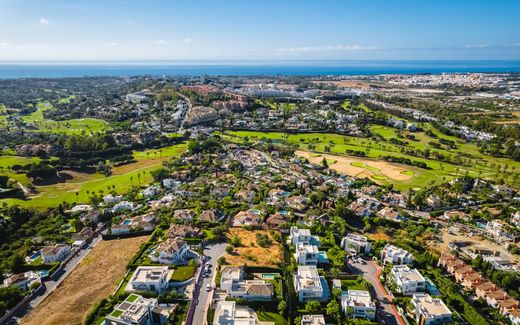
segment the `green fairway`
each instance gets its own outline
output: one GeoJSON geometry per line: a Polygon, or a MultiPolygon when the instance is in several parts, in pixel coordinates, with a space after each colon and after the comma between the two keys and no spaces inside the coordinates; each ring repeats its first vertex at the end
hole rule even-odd
{"type": "Polygon", "coordinates": [[[93,133],[103,132],[110,129],[109,123],[98,119],[88,118],[59,121],[44,119],[43,112],[52,108],[52,104],[46,102],[37,104],[37,111],[21,118],[26,123],[34,125],[38,132],[60,133],[73,134],[80,134],[84,132],[88,134],[93,133]]]}
{"type": "MultiPolygon", "coordinates": [[[[397,129],[373,124],[370,128],[373,133],[381,135],[385,141],[375,141],[369,138],[352,137],[335,134],[309,133],[293,134],[277,132],[236,131],[236,132],[227,131],[220,135],[232,141],[242,142],[246,137],[251,140],[269,139],[277,142],[286,141],[302,150],[312,151],[316,154],[325,154],[325,147],[330,148],[329,154],[340,155],[346,155],[346,150],[363,151],[367,158],[377,159],[381,156],[390,156],[400,158],[407,158],[414,161],[427,163],[428,169],[422,169],[414,167],[405,168],[411,172],[403,172],[403,175],[411,176],[409,180],[393,182],[394,187],[398,189],[422,188],[435,183],[440,183],[467,174],[474,177],[480,177],[492,179],[504,179],[505,182],[514,186],[520,186],[519,172],[520,168],[520,163],[506,158],[498,158],[480,153],[476,145],[464,142],[460,139],[444,135],[430,127],[430,129],[438,138],[430,138],[425,132],[416,132],[412,133],[418,141],[401,139],[409,143],[407,147],[397,145],[386,141],[391,138],[397,138],[397,129]],[[464,166],[435,160],[433,156],[434,152],[451,157],[459,157],[461,153],[473,155],[464,159],[468,165],[464,166]],[[431,147],[428,143],[432,141],[439,141],[439,138],[455,141],[457,149],[449,149],[444,145],[439,149],[431,147]],[[430,149],[430,159],[406,154],[403,149],[421,150],[430,149]],[[503,172],[506,167],[508,172],[503,172]]],[[[357,167],[368,169],[363,163],[353,163],[357,167]]],[[[426,130],[429,125],[423,126],[426,130]]],[[[383,175],[384,170],[380,170],[383,175]]]]}
{"type": "MultiPolygon", "coordinates": [[[[134,152],[137,162],[117,167],[113,169],[114,175],[105,177],[98,173],[89,174],[83,173],[73,173],[74,178],[65,182],[43,186],[36,186],[38,193],[27,200],[13,199],[0,200],[11,205],[18,205],[26,207],[41,208],[56,206],[63,202],[88,202],[89,197],[92,193],[101,194],[105,194],[113,190],[119,193],[127,192],[132,186],[139,185],[145,185],[153,181],[150,172],[160,167],[164,161],[172,157],[178,156],[187,149],[184,143],[162,149],[162,157],[150,155],[146,155],[146,152],[134,152]]],[[[6,166],[12,163],[30,162],[30,158],[12,157],[5,157],[0,157],[0,164],[6,166]]],[[[19,179],[22,184],[26,185],[30,184],[30,180],[23,174],[8,174],[10,178],[19,179]]]]}

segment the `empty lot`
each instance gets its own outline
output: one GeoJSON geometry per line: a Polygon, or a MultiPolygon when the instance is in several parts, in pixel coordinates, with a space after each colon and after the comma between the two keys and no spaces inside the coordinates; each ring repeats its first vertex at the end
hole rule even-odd
{"type": "Polygon", "coordinates": [[[82,323],[85,316],[92,305],[113,293],[118,284],[118,280],[125,274],[127,263],[138,250],[140,245],[146,240],[147,236],[133,238],[105,241],[100,242],[90,253],[72,272],[55,291],[51,294],[28,315],[22,320],[21,324],[37,325],[56,324],[77,324],[82,323]]]}
{"type": "Polygon", "coordinates": [[[239,237],[241,241],[241,245],[235,249],[235,253],[224,255],[227,262],[232,265],[241,265],[246,264],[250,266],[257,266],[278,267],[282,257],[281,247],[273,238],[269,232],[264,230],[253,230],[251,231],[239,228],[231,228],[229,231],[229,238],[236,236],[239,237]],[[259,246],[256,239],[256,234],[260,234],[267,235],[272,242],[270,246],[265,248],[259,246]]]}

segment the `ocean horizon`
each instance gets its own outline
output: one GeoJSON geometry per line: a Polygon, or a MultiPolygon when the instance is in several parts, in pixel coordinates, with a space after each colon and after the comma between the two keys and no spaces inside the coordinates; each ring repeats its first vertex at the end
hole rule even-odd
{"type": "Polygon", "coordinates": [[[406,74],[474,73],[497,73],[520,72],[520,60],[365,60],[330,60],[312,61],[308,60],[294,61],[279,61],[265,60],[263,61],[102,61],[32,62],[0,61],[0,79],[39,78],[63,78],[97,76],[139,76],[143,75],[158,76],[197,76],[201,75],[218,76],[243,76],[266,75],[306,76],[330,75],[334,76],[349,75],[406,74]]]}

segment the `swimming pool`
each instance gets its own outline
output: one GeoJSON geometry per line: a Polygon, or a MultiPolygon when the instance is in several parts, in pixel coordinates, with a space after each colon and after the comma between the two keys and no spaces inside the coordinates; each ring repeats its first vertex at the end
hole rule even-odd
{"type": "Polygon", "coordinates": [[[122,224],[124,225],[128,225],[133,221],[131,219],[127,219],[125,220],[124,220],[122,224]]]}
{"type": "Polygon", "coordinates": [[[262,279],[271,280],[276,278],[280,276],[280,274],[278,273],[262,273],[261,277],[262,279]]]}
{"type": "Polygon", "coordinates": [[[36,260],[37,258],[41,256],[41,252],[39,251],[36,252],[32,254],[34,255],[31,255],[29,259],[32,261],[36,260]]]}

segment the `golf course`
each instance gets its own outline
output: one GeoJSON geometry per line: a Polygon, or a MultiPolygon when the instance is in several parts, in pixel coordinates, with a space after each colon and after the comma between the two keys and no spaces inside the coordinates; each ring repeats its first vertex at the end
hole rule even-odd
{"type": "Polygon", "coordinates": [[[481,153],[475,144],[465,142],[458,138],[442,134],[428,125],[423,126],[424,131],[412,133],[416,140],[407,140],[405,146],[389,141],[397,138],[397,129],[380,125],[370,125],[370,132],[379,139],[346,136],[329,133],[297,133],[242,131],[226,131],[220,134],[229,140],[237,142],[260,140],[278,142],[286,142],[298,148],[297,154],[306,158],[315,163],[321,163],[325,157],[329,166],[339,172],[352,176],[367,177],[380,184],[393,184],[394,188],[401,190],[416,189],[443,182],[466,174],[475,177],[502,179],[505,183],[516,187],[520,186],[519,174],[520,170],[520,163],[510,159],[492,157],[481,153]],[[386,156],[408,159],[426,164],[426,168],[404,164],[389,162],[380,158],[386,156]],[[452,141],[456,144],[456,148],[451,148],[447,146],[431,147],[430,142],[442,141],[452,141]],[[456,158],[463,162],[458,164],[447,161],[442,161],[435,159],[434,153],[448,157],[456,158]],[[429,149],[431,153],[429,158],[409,154],[406,152],[429,149]],[[364,152],[364,157],[348,155],[347,151],[364,152]],[[427,134],[425,130],[429,130],[434,137],[427,134]]]}

